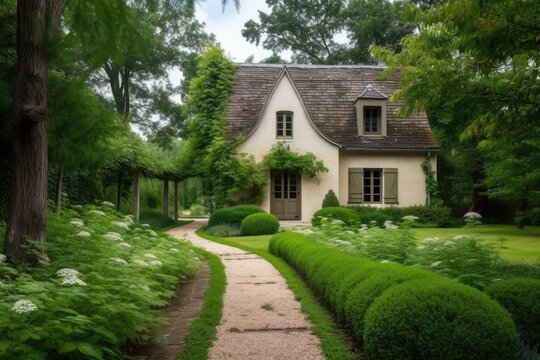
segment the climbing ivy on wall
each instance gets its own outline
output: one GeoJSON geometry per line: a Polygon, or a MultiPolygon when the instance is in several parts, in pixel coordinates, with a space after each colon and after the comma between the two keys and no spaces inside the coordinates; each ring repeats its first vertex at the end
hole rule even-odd
{"type": "Polygon", "coordinates": [[[287,170],[306,175],[311,178],[313,178],[319,183],[318,173],[329,172],[322,160],[317,159],[315,155],[309,152],[304,154],[299,154],[290,150],[283,142],[278,142],[272,146],[271,150],[265,157],[263,163],[268,170],[287,170]]]}
{"type": "Polygon", "coordinates": [[[422,168],[425,178],[425,185],[427,194],[429,194],[429,202],[431,202],[438,197],[439,193],[438,184],[435,178],[434,174],[435,174],[432,168],[430,160],[426,158],[422,164],[422,168]]]}

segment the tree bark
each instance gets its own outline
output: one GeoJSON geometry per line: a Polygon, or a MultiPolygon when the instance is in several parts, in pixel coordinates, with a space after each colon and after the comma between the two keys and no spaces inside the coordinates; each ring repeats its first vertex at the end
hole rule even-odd
{"type": "Polygon", "coordinates": [[[47,44],[56,39],[64,4],[64,0],[17,0],[17,75],[13,100],[12,147],[13,151],[11,191],[7,229],[5,239],[5,250],[15,261],[37,265],[44,252],[44,245],[46,237],[47,164],[47,144],[45,122],[48,118],[47,103],[47,84],[49,65],[47,44]]]}
{"type": "Polygon", "coordinates": [[[134,180],[133,201],[133,213],[134,219],[137,223],[139,221],[140,209],[140,171],[135,169],[134,174],[134,180]]]}
{"type": "Polygon", "coordinates": [[[61,167],[59,165],[57,175],[56,188],[55,207],[57,211],[60,211],[61,207],[62,197],[62,193],[63,181],[64,173],[61,167]]]}
{"type": "Polygon", "coordinates": [[[177,221],[178,221],[179,215],[179,182],[180,181],[176,180],[174,182],[174,220],[177,221]]]}
{"type": "Polygon", "coordinates": [[[168,179],[165,178],[163,181],[164,186],[163,195],[163,216],[168,217],[169,215],[169,207],[168,200],[169,192],[168,179]]]}
{"type": "Polygon", "coordinates": [[[121,200],[122,182],[122,173],[123,172],[119,171],[117,177],[117,193],[116,210],[119,211],[120,211],[121,200]]]}

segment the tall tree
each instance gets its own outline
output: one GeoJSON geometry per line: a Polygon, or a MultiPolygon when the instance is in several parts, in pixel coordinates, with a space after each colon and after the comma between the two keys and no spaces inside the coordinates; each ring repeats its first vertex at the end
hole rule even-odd
{"type": "Polygon", "coordinates": [[[440,105],[449,116],[445,117],[446,126],[461,130],[460,139],[476,144],[476,149],[485,156],[484,177],[478,180],[486,189],[486,194],[492,198],[521,201],[523,211],[530,213],[540,207],[538,192],[540,185],[540,173],[537,162],[540,110],[539,61],[540,27],[537,20],[540,16],[540,3],[533,0],[494,0],[490,1],[470,0],[455,0],[442,5],[435,5],[425,10],[415,9],[410,13],[411,19],[417,23],[419,32],[405,39],[403,52],[395,54],[389,49],[373,48],[376,57],[390,65],[390,71],[400,68],[403,89],[392,96],[402,100],[406,101],[401,113],[407,113],[424,108],[433,109],[440,105]]]}

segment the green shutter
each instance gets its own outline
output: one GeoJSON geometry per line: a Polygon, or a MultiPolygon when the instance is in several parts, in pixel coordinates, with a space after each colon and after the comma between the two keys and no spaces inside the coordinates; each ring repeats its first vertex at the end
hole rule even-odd
{"type": "Polygon", "coordinates": [[[398,204],[398,168],[384,168],[384,202],[388,204],[398,204]]]}
{"type": "Polygon", "coordinates": [[[349,168],[349,203],[363,203],[363,168],[349,168]]]}

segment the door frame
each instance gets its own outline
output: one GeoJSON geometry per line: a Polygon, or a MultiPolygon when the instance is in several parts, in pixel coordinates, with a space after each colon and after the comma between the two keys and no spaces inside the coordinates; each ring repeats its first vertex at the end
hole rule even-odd
{"type": "MultiPolygon", "coordinates": [[[[286,170],[279,170],[271,170],[269,174],[270,178],[270,191],[269,212],[277,216],[279,220],[301,220],[302,216],[302,190],[301,192],[302,184],[302,177],[300,173],[297,173],[286,170]],[[296,215],[292,217],[288,216],[283,216],[277,215],[272,212],[272,208],[273,208],[272,204],[275,200],[274,195],[274,188],[275,180],[274,176],[277,172],[282,174],[285,173],[292,173],[296,174],[297,180],[296,188],[297,186],[296,194],[297,210],[296,215]]],[[[291,177],[286,177],[289,179],[291,177]]]]}

